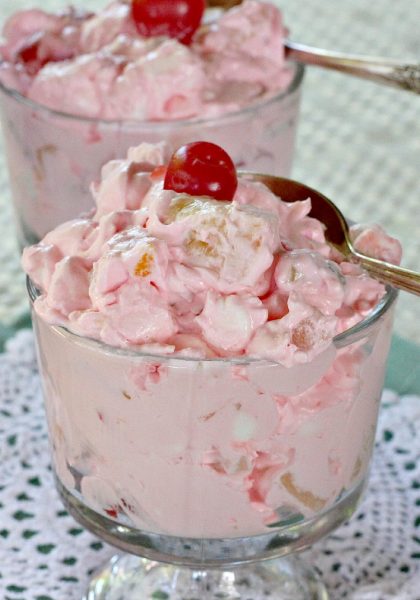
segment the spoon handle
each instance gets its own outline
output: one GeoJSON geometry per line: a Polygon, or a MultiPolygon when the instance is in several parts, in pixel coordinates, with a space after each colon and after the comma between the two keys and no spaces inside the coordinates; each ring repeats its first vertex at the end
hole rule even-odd
{"type": "Polygon", "coordinates": [[[355,76],[420,94],[420,64],[412,63],[406,63],[396,60],[368,57],[354,56],[342,53],[332,52],[304,45],[287,40],[285,44],[287,58],[304,64],[308,64],[351,74],[355,76]]]}
{"type": "Polygon", "coordinates": [[[358,252],[354,252],[354,255],[358,263],[371,275],[384,283],[389,284],[404,291],[412,293],[416,295],[420,295],[420,274],[410,270],[385,262],[369,257],[358,252]]]}

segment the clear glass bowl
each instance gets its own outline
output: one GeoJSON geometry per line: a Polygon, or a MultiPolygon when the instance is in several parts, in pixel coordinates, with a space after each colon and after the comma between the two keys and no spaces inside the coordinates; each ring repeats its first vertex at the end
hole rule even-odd
{"type": "Polygon", "coordinates": [[[161,122],[139,121],[109,121],[80,117],[49,109],[0,84],[0,108],[19,243],[23,246],[37,241],[58,224],[75,217],[94,206],[89,189],[91,182],[98,179],[101,167],[108,161],[125,155],[128,148],[143,142],[157,143],[163,140],[168,141],[174,148],[191,141],[204,140],[219,144],[230,154],[239,168],[287,176],[291,171],[303,76],[303,67],[291,63],[294,75],[287,89],[269,99],[256,103],[237,112],[210,119],[195,119],[161,122]]]}
{"type": "MultiPolygon", "coordinates": [[[[131,350],[117,349],[46,323],[32,310],[57,484],[65,505],[79,522],[109,543],[130,554],[117,555],[92,579],[86,600],[207,599],[271,598],[284,600],[327,599],[327,592],[314,573],[293,556],[350,518],[364,488],[370,462],[390,340],[396,292],[390,288],[378,306],[363,322],[336,337],[330,347],[310,363],[287,368],[265,360],[241,359],[194,359],[144,354],[131,350]]],[[[29,281],[28,288],[32,303],[38,294],[29,281]]]]}

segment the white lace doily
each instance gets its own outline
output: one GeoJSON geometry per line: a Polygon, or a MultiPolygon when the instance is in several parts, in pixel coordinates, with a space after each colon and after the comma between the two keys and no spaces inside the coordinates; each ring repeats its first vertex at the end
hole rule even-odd
{"type": "MultiPolygon", "coordinates": [[[[41,396],[31,331],[22,331],[9,341],[6,352],[0,358],[0,595],[3,600],[81,600],[91,572],[115,552],[78,525],[64,510],[55,490],[49,463],[49,452],[41,396]]],[[[400,397],[385,391],[369,487],[360,508],[350,521],[306,553],[306,558],[317,567],[331,594],[331,600],[420,600],[420,441],[420,398],[413,396],[400,397]]]]}

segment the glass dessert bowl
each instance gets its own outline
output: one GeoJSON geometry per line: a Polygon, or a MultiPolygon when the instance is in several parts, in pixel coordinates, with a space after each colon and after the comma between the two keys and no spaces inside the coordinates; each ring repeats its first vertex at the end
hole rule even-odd
{"type": "MultiPolygon", "coordinates": [[[[260,360],[202,360],[148,355],[114,348],[50,325],[33,312],[58,491],[75,519],[105,541],[130,554],[117,555],[94,576],[86,599],[104,599],[259,598],[270,591],[270,598],[297,600],[329,597],[321,583],[306,565],[295,558],[280,558],[304,550],[352,516],[365,485],[371,456],[392,326],[395,293],[391,288],[366,320],[335,338],[333,347],[311,363],[291,368],[260,360]]],[[[29,284],[30,297],[35,300],[36,290],[29,284]]]]}
{"type": "Polygon", "coordinates": [[[199,33],[190,47],[173,40],[140,37],[131,19],[127,2],[115,2],[94,16],[73,11],[59,15],[48,15],[39,11],[18,12],[5,27],[6,42],[0,67],[0,107],[19,241],[22,247],[39,240],[55,226],[92,208],[89,184],[99,178],[101,166],[141,142],[155,143],[164,140],[176,147],[195,139],[214,142],[226,148],[238,166],[245,169],[288,176],[291,170],[303,75],[303,67],[285,63],[282,45],[283,29],[280,12],[272,6],[267,8],[251,0],[240,9],[244,16],[224,15],[225,29],[199,33]],[[247,23],[255,22],[261,39],[254,35],[255,43],[238,36],[236,22],[247,23]],[[38,63],[33,56],[35,51],[30,43],[34,36],[43,35],[38,50],[38,63]],[[249,64],[253,61],[254,76],[249,80],[249,64]],[[241,48],[253,47],[249,57],[241,48]],[[52,47],[58,55],[50,57],[52,47]],[[266,60],[271,52],[272,64],[266,60]],[[262,55],[256,61],[254,53],[262,55]]]}
{"type": "MultiPolygon", "coordinates": [[[[165,167],[155,148],[145,145],[130,150],[127,159],[104,167],[101,185],[95,188],[97,214],[61,225],[40,243],[24,250],[23,266],[27,272],[57,485],[66,506],[78,521],[106,541],[129,554],[118,555],[93,578],[87,599],[251,598],[304,599],[327,598],[327,591],[311,570],[293,556],[350,518],[366,483],[388,353],[396,294],[338,255],[324,240],[322,225],[310,216],[310,200],[275,196],[259,182],[237,177],[226,153],[213,147],[207,168],[197,167],[197,143],[177,151],[165,167]],[[214,191],[216,174],[229,202],[177,191],[176,186],[199,184],[214,191]],[[125,185],[130,163],[137,166],[136,195],[125,185]]],[[[377,228],[361,231],[367,247],[390,251],[397,263],[400,245],[377,228]]]]}

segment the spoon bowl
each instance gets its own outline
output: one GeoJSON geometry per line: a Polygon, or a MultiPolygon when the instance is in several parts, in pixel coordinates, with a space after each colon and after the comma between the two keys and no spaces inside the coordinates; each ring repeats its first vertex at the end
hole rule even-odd
{"type": "Polygon", "coordinates": [[[415,272],[363,254],[356,250],[351,240],[348,224],[344,216],[335,204],[324,195],[312,188],[294,180],[262,174],[246,172],[240,172],[241,177],[254,181],[261,182],[266,186],[277,196],[286,202],[293,202],[310,198],[312,206],[310,216],[317,219],[325,225],[325,239],[351,262],[359,264],[363,268],[373,277],[384,283],[413,294],[420,295],[420,273],[415,272]]]}

